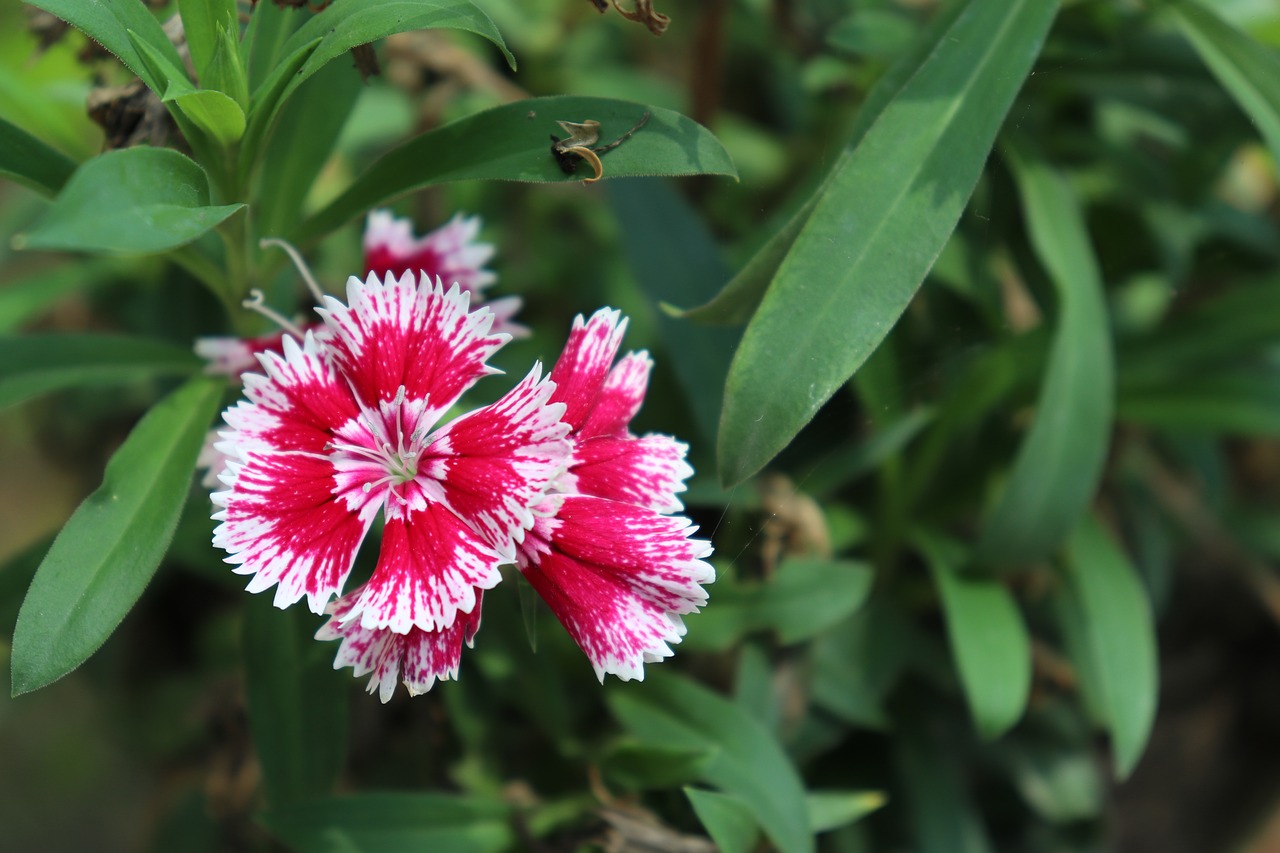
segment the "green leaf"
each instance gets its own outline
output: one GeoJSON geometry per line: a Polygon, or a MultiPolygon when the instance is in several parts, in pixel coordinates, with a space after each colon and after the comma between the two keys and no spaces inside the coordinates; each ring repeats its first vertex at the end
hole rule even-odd
{"type": "Polygon", "coordinates": [[[139,54],[128,32],[133,31],[136,36],[165,58],[173,69],[182,69],[182,61],[159,23],[146,6],[136,0],[96,0],[92,3],[81,0],[34,0],[32,5],[45,10],[66,21],[93,39],[113,54],[153,91],[159,94],[167,90],[170,78],[155,73],[139,54]]]}
{"type": "Polygon", "coordinates": [[[772,235],[716,297],[706,304],[679,314],[683,317],[702,323],[742,324],[748,321],[766,292],[784,258],[811,216],[819,198],[823,196],[834,177],[842,172],[850,155],[886,107],[930,55],[937,40],[964,8],[963,4],[953,2],[935,14],[910,49],[891,65],[870,90],[858,113],[846,145],[819,186],[772,235]]]}
{"type": "Polygon", "coordinates": [[[256,224],[261,235],[268,236],[284,234],[300,220],[307,196],[334,148],[363,88],[358,77],[340,64],[334,64],[323,70],[304,85],[281,111],[263,162],[257,195],[261,200],[256,210],[256,224]]]}
{"type": "Polygon", "coordinates": [[[76,171],[39,224],[32,231],[14,239],[19,248],[155,253],[178,247],[194,240],[242,208],[243,204],[209,206],[209,183],[201,167],[180,153],[166,149],[139,147],[108,152],[85,163],[76,171]]]}
{"type": "Polygon", "coordinates": [[[0,337],[0,410],[38,395],[68,387],[121,383],[160,376],[188,375],[200,370],[201,362],[190,350],[155,340],[119,336],[76,334],[44,334],[0,337]]]}
{"type": "Polygon", "coordinates": [[[646,682],[612,689],[606,699],[615,716],[641,741],[673,747],[717,750],[702,774],[702,779],[745,802],[774,844],[785,853],[802,853],[813,850],[803,785],[797,773],[774,736],[738,706],[692,682],[663,673],[651,672],[646,682]]]}
{"type": "Polygon", "coordinates": [[[686,648],[726,650],[749,632],[773,630],[783,644],[793,644],[812,637],[833,626],[857,610],[869,595],[874,575],[870,567],[856,561],[809,558],[789,558],[781,564],[773,578],[764,583],[731,585],[722,580],[715,588],[714,604],[697,615],[688,618],[689,632],[684,641],[686,648]]]}
{"type": "Polygon", "coordinates": [[[907,663],[912,645],[914,626],[898,608],[881,596],[870,600],[863,609],[816,640],[813,648],[811,689],[814,703],[851,726],[862,728],[889,729],[890,723],[884,704],[907,663]]]}
{"type": "Polygon", "coordinates": [[[879,791],[815,791],[808,794],[806,798],[811,830],[815,833],[825,832],[851,824],[884,806],[888,800],[885,794],[879,791]]]}
{"type": "Polygon", "coordinates": [[[600,122],[601,143],[607,143],[631,130],[648,111],[650,118],[628,141],[601,157],[606,178],[635,176],[711,174],[737,176],[727,152],[707,129],[674,111],[606,98],[575,96],[557,96],[528,99],[483,111],[407,141],[378,159],[337,199],[301,226],[294,238],[300,242],[311,241],[377,205],[424,186],[462,180],[506,180],[526,182],[568,182],[590,175],[589,167],[575,175],[565,175],[550,152],[549,134],[564,135],[556,120],[582,121],[590,119],[600,122]]]}
{"type": "Polygon", "coordinates": [[[284,104],[283,98],[285,91],[298,71],[320,44],[319,38],[301,46],[277,65],[253,94],[249,111],[247,127],[240,151],[239,169],[242,177],[248,177],[264,154],[262,141],[271,129],[284,104]]]}
{"type": "Polygon", "coordinates": [[[978,811],[965,788],[950,751],[945,745],[912,732],[901,734],[895,738],[897,767],[902,780],[903,796],[910,827],[916,843],[909,848],[920,853],[991,853],[994,848],[987,836],[978,811]]]}
{"type": "MultiPolygon", "coordinates": [[[[67,295],[80,291],[88,291],[123,273],[128,262],[112,258],[100,258],[86,261],[82,259],[55,267],[44,267],[25,276],[7,281],[0,289],[0,335],[14,332],[27,322],[49,310],[67,295]]],[[[0,365],[0,376],[4,376],[4,369],[0,365]]],[[[0,350],[6,345],[0,341],[0,350]]]]}
{"type": "Polygon", "coordinates": [[[760,828],[750,807],[740,797],[686,786],[684,792],[703,826],[722,853],[750,853],[756,846],[760,832],[760,828]]]}
{"type": "Polygon", "coordinates": [[[944,27],[919,69],[884,108],[856,148],[836,169],[746,331],[729,373],[718,446],[722,482],[738,483],[759,469],[781,450],[860,366],[894,325],[949,237],[977,181],[997,131],[1028,72],[1057,9],[1056,3],[1033,0],[992,3],[969,0],[950,26],[944,27]]]}
{"type": "Polygon", "coordinates": [[[206,72],[219,48],[220,38],[219,31],[229,25],[236,26],[237,12],[235,0],[178,0],[178,7],[181,17],[184,34],[198,78],[205,87],[211,85],[206,79],[206,72]]]}
{"type": "Polygon", "coordinates": [[[344,765],[347,745],[347,695],[352,682],[349,673],[332,667],[337,644],[317,642],[313,637],[321,622],[302,607],[281,611],[272,606],[269,596],[254,596],[246,608],[243,638],[243,653],[249,716],[269,804],[276,808],[331,793],[344,765]]]}
{"type": "Polygon", "coordinates": [[[494,853],[508,848],[516,842],[507,823],[509,808],[500,801],[440,794],[372,793],[312,800],[274,809],[263,816],[262,821],[273,834],[294,849],[306,851],[339,851],[343,853],[402,853],[409,850],[444,851],[451,853],[494,853]]]}
{"type": "Polygon", "coordinates": [[[1112,347],[1103,285],[1081,212],[1066,183],[1047,164],[1029,155],[1018,142],[1011,142],[1004,151],[1020,191],[1033,247],[1051,276],[1059,302],[1059,320],[1033,425],[1018,451],[1009,480],[988,519],[978,544],[979,562],[996,565],[1021,564],[1045,558],[1057,548],[1084,513],[1097,488],[1110,438],[1114,391],[1112,347]]]}
{"type": "Polygon", "coordinates": [[[1238,103],[1258,128],[1276,160],[1280,163],[1280,59],[1273,48],[1265,46],[1229,24],[1208,8],[1192,0],[1173,0],[1168,5],[1184,32],[1213,74],[1238,103]]]}
{"type": "Polygon", "coordinates": [[[58,535],[36,574],[19,614],[12,650],[12,691],[14,696],[43,687],[73,670],[102,645],[138,599],[164,555],[186,500],[197,455],[219,404],[225,384],[220,378],[194,377],[148,412],[108,462],[101,486],[80,505],[58,535]]]}
{"type": "Polygon", "coordinates": [[[1066,586],[1059,592],[1066,639],[1093,709],[1111,734],[1117,779],[1127,777],[1143,752],[1153,724],[1157,704],[1158,674],[1155,633],[1150,604],[1133,565],[1101,525],[1090,516],[1085,517],[1070,538],[1066,563],[1066,586]]]}
{"type": "Polygon", "coordinates": [[[326,64],[356,47],[396,33],[429,28],[444,28],[468,31],[489,40],[501,50],[513,71],[516,63],[491,18],[481,9],[468,0],[335,0],[322,15],[314,15],[292,35],[281,50],[286,56],[319,37],[320,43],[295,76],[285,92],[284,97],[326,64]]]}
{"type": "Polygon", "coordinates": [[[954,543],[932,536],[918,535],[917,543],[925,555],[939,593],[952,652],[971,713],[982,737],[988,740],[997,738],[1014,725],[1024,714],[1029,699],[1032,669],[1030,638],[1015,601],[1008,589],[998,581],[963,577],[959,572],[964,554],[954,543]]]}
{"type": "Polygon", "coordinates": [[[0,118],[0,174],[15,180],[46,195],[55,195],[75,171],[76,165],[70,158],[18,127],[0,118]]]}
{"type": "Polygon", "coordinates": [[[197,126],[224,147],[228,147],[241,140],[246,128],[245,114],[235,100],[219,91],[208,89],[202,89],[179,94],[167,94],[162,100],[167,103],[173,103],[197,126]]]}
{"type": "Polygon", "coordinates": [[[130,31],[129,35],[137,49],[139,55],[155,76],[169,81],[162,93],[162,102],[169,106],[169,112],[190,147],[195,158],[208,168],[221,169],[226,159],[224,150],[244,133],[244,113],[236,103],[221,93],[196,88],[187,77],[184,70],[174,66],[168,58],[141,39],[136,33],[130,31]]]}
{"type": "Polygon", "coordinates": [[[1122,422],[1166,429],[1259,436],[1280,436],[1280,378],[1275,371],[1255,368],[1228,367],[1223,369],[1200,371],[1164,381],[1123,388],[1118,401],[1117,416],[1122,422]]]}
{"type": "MultiPolygon", "coordinates": [[[[622,242],[633,276],[656,307],[669,300],[709,298],[728,278],[729,271],[704,221],[667,180],[633,179],[612,182],[607,195],[622,232],[622,242]]],[[[668,353],[674,355],[670,362],[705,440],[713,441],[720,411],[724,379],[740,334],[735,330],[699,328],[657,312],[658,324],[668,353]]]]}
{"type": "Polygon", "coordinates": [[[630,790],[641,790],[672,787],[697,779],[718,750],[711,748],[694,748],[632,743],[624,742],[613,748],[604,759],[601,766],[602,771],[611,782],[630,790]]]}
{"type": "Polygon", "coordinates": [[[202,86],[207,89],[212,89],[228,94],[244,114],[250,107],[249,85],[246,72],[242,62],[238,43],[236,39],[237,28],[234,19],[225,26],[219,26],[217,46],[210,62],[200,78],[202,86]]]}

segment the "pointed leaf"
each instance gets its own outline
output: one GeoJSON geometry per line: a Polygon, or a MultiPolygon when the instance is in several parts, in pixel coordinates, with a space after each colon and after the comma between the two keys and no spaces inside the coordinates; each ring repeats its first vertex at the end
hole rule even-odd
{"type": "Polygon", "coordinates": [[[931,55],[941,33],[947,29],[964,9],[964,4],[952,2],[936,12],[909,49],[902,54],[872,86],[858,112],[847,143],[816,190],[761,247],[748,262],[710,302],[684,312],[680,316],[702,323],[742,324],[748,321],[763,298],[779,267],[834,177],[842,172],[850,155],[885,108],[931,55]]]}
{"type": "Polygon", "coordinates": [[[46,195],[55,195],[75,171],[76,165],[69,157],[0,117],[0,175],[13,179],[46,195]]]}
{"type": "Polygon", "coordinates": [[[244,666],[249,715],[269,804],[274,808],[331,793],[345,762],[347,742],[347,698],[352,681],[347,672],[334,670],[334,645],[317,641],[313,637],[322,620],[299,607],[280,613],[266,596],[253,596],[246,606],[243,640],[244,666]]]}
{"type": "Polygon", "coordinates": [[[177,0],[184,34],[198,78],[204,86],[210,85],[205,78],[206,70],[218,49],[219,39],[219,28],[236,24],[237,12],[235,0],[177,0]]]}
{"type": "Polygon", "coordinates": [[[982,737],[989,740],[997,738],[1016,723],[1024,713],[1029,699],[1032,669],[1030,638],[1013,597],[1007,588],[998,581],[964,577],[959,572],[964,555],[954,543],[922,534],[916,539],[925,555],[939,593],[952,652],[971,713],[982,737]]]}
{"type": "Polygon", "coordinates": [[[815,791],[808,794],[806,798],[811,829],[815,833],[825,832],[854,823],[869,814],[883,807],[887,801],[885,794],[879,791],[815,791]]]}
{"type": "Polygon", "coordinates": [[[174,150],[143,147],[107,152],[83,164],[74,174],[42,220],[31,232],[14,239],[21,248],[57,249],[83,251],[160,252],[191,242],[245,205],[209,206],[209,182],[199,165],[174,150]]]}
{"type": "Polygon", "coordinates": [[[452,853],[496,853],[510,848],[516,842],[508,825],[509,808],[500,801],[440,794],[374,793],[312,800],[269,811],[262,820],[269,830],[293,849],[308,851],[358,851],[362,853],[402,853],[406,851],[448,851],[452,853]]]}
{"type": "Polygon", "coordinates": [[[1059,301],[1058,325],[1033,426],[1019,449],[1010,478],[988,520],[978,545],[980,562],[1001,565],[1024,563],[1044,558],[1059,546],[1085,511],[1097,487],[1109,442],[1114,396],[1114,372],[1109,320],[1101,277],[1088,237],[1082,213],[1064,180],[1016,140],[1004,149],[1022,197],[1032,244],[1049,273],[1059,301]]]}
{"type": "Polygon", "coordinates": [[[694,683],[672,675],[654,672],[646,682],[615,688],[606,697],[612,711],[639,741],[674,747],[718,750],[702,772],[702,779],[745,802],[774,844],[785,853],[805,853],[813,850],[802,781],[774,735],[738,706],[694,683]]]}
{"type": "Polygon", "coordinates": [[[778,454],[877,347],[900,316],[948,238],[980,174],[997,131],[1029,71],[1055,13],[1057,3],[1033,0],[993,3],[966,0],[963,11],[941,33],[922,65],[891,101],[830,180],[748,327],[729,373],[719,439],[720,476],[725,484],[739,483],[778,454]]]}
{"type": "Polygon", "coordinates": [[[469,0],[336,0],[324,9],[325,15],[314,15],[292,35],[281,51],[286,56],[317,38],[322,40],[289,85],[284,97],[326,64],[356,47],[396,33],[433,28],[445,28],[467,31],[487,39],[499,48],[514,71],[516,64],[491,18],[469,0]]]}
{"type": "Polygon", "coordinates": [[[760,828],[750,807],[741,799],[732,795],[689,787],[685,787],[684,792],[703,826],[722,853],[750,853],[755,847],[760,834],[760,828]]]}
{"type": "Polygon", "coordinates": [[[1213,74],[1257,126],[1276,160],[1280,162],[1280,58],[1272,47],[1265,46],[1220,18],[1217,14],[1194,0],[1175,0],[1167,5],[1184,32],[1213,74]]]}
{"type": "Polygon", "coordinates": [[[556,120],[583,121],[589,119],[601,122],[601,141],[607,143],[633,129],[647,111],[651,117],[629,140],[601,157],[605,177],[710,174],[737,176],[730,158],[716,138],[707,129],[674,111],[606,98],[575,96],[555,96],[527,99],[484,111],[409,140],[374,162],[341,196],[301,226],[295,238],[300,242],[311,241],[377,205],[424,186],[462,180],[506,180],[528,182],[559,182],[579,180],[592,173],[585,165],[573,176],[562,172],[550,150],[549,134],[564,135],[556,120]]]}
{"type": "Polygon", "coordinates": [[[32,4],[66,21],[93,39],[113,54],[154,92],[161,94],[168,88],[169,78],[153,73],[152,68],[143,61],[129,35],[130,31],[167,59],[173,68],[182,69],[182,62],[160,24],[145,5],[137,0],[96,0],[92,3],[81,0],[33,0],[32,4]]]}
{"type": "Polygon", "coordinates": [[[187,382],[147,413],[108,462],[102,485],[79,506],[50,547],[28,592],[19,615],[12,648],[12,689],[15,696],[43,687],[76,668],[101,646],[132,608],[164,556],[187,497],[197,455],[220,402],[225,380],[200,376],[187,382]]]}
{"type": "Polygon", "coordinates": [[[1133,565],[1098,521],[1087,515],[1070,538],[1066,563],[1067,587],[1059,593],[1066,603],[1063,615],[1074,624],[1067,625],[1066,635],[1095,713],[1099,714],[1112,737],[1116,775],[1120,780],[1128,776],[1140,757],[1149,737],[1156,711],[1158,682],[1155,630],[1149,600],[1133,565]]]}
{"type": "Polygon", "coordinates": [[[666,788],[686,783],[699,777],[716,752],[715,748],[694,748],[632,743],[623,742],[606,754],[601,770],[612,782],[630,790],[641,790],[657,788],[666,788]]]}
{"type": "Polygon", "coordinates": [[[186,375],[200,370],[201,362],[190,350],[156,340],[102,335],[65,335],[48,334],[0,337],[0,410],[35,396],[68,387],[120,383],[159,376],[186,375]]]}
{"type": "Polygon", "coordinates": [[[224,147],[229,147],[240,140],[246,130],[246,119],[243,111],[233,99],[219,91],[200,89],[177,95],[166,95],[163,102],[173,103],[197,126],[224,147]]]}

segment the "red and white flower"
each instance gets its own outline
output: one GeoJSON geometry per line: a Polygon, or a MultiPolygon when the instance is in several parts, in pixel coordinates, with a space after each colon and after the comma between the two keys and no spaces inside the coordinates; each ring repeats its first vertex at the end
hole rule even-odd
{"type": "MultiPolygon", "coordinates": [[[[244,374],[246,400],[227,410],[219,449],[230,458],[221,478],[228,488],[213,495],[220,523],[213,537],[256,593],[275,586],[275,605],[284,607],[304,598],[317,614],[344,586],[361,542],[380,513],[384,518],[380,555],[370,580],[341,603],[339,624],[403,636],[399,666],[428,649],[469,638],[478,624],[481,593],[500,581],[499,565],[514,561],[516,547],[535,521],[531,510],[564,467],[571,448],[561,416],[565,406],[549,401],[555,386],[535,368],[514,389],[496,402],[438,426],[443,416],[475,381],[496,371],[485,362],[510,336],[490,332],[495,316],[485,307],[470,311],[468,292],[410,274],[349,280],[346,304],[328,296],[319,310],[328,339],[322,343],[310,332],[301,343],[286,335],[282,352],[259,355],[264,374],[244,374]]],[[[362,644],[349,639],[339,658],[375,671],[390,639],[362,644]]],[[[456,657],[427,666],[434,677],[445,677],[456,668],[456,657]]]]}
{"type": "Polygon", "coordinates": [[[646,353],[632,353],[613,364],[626,324],[617,311],[600,310],[587,322],[579,315],[550,379],[557,385],[551,399],[564,404],[574,446],[569,469],[553,484],[553,491],[535,510],[538,519],[519,549],[517,565],[587,655],[599,679],[609,672],[625,680],[643,679],[643,664],[667,658],[686,632],[681,616],[695,611],[708,600],[701,584],[714,582],[714,568],[704,560],[713,550],[707,541],[690,538],[696,530],[688,519],[668,514],[682,509],[677,494],[692,471],[684,460],[687,447],[665,435],[634,436],[628,426],[639,408],[647,388],[651,362],[646,353]]]}
{"type": "MultiPolygon", "coordinates": [[[[420,238],[414,238],[411,220],[394,217],[388,210],[370,212],[364,235],[364,276],[374,274],[380,280],[390,273],[398,279],[405,273],[422,274],[432,281],[440,278],[447,287],[454,284],[471,295],[473,307],[480,307],[484,289],[496,282],[496,275],[485,267],[494,254],[493,245],[476,241],[481,225],[480,218],[457,214],[450,222],[420,238]]],[[[282,330],[255,337],[210,336],[197,339],[194,348],[196,354],[207,362],[205,372],[212,375],[224,375],[240,382],[245,373],[260,371],[259,355],[282,352],[284,338],[292,331],[282,330]]],[[[528,335],[525,328],[511,321],[522,305],[520,297],[506,297],[485,304],[494,315],[494,332],[520,337],[528,335]]],[[[196,466],[206,471],[201,483],[208,488],[215,488],[226,460],[216,448],[218,436],[215,430],[207,436],[196,466]]],[[[305,322],[297,328],[298,335],[312,332],[322,344],[328,332],[322,322],[305,322]]]]}
{"type": "MultiPolygon", "coordinates": [[[[400,218],[385,210],[375,210],[368,215],[363,239],[365,272],[382,276],[388,273],[398,276],[406,272],[422,272],[432,278],[438,277],[448,284],[454,283],[471,294],[477,305],[484,296],[484,290],[497,281],[497,276],[485,267],[494,254],[494,246],[477,241],[481,225],[480,218],[457,214],[445,225],[421,237],[414,237],[412,221],[400,218]]],[[[484,303],[495,315],[494,330],[520,337],[527,335],[527,329],[510,321],[523,304],[519,297],[507,297],[484,303]]]]}

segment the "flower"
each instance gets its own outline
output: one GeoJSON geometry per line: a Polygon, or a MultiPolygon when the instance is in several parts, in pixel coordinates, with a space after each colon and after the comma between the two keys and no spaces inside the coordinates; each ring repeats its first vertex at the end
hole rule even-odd
{"type": "MultiPolygon", "coordinates": [[[[664,659],[685,633],[681,615],[696,611],[708,599],[700,584],[714,581],[714,569],[703,560],[712,552],[708,542],[690,538],[696,530],[687,519],[669,514],[682,508],[676,495],[692,472],[684,460],[686,446],[664,435],[634,436],[627,427],[643,400],[652,363],[645,353],[631,353],[611,367],[626,325],[617,311],[605,309],[586,321],[579,316],[549,380],[556,384],[549,403],[563,406],[572,452],[567,469],[550,484],[551,492],[533,508],[534,523],[516,549],[516,564],[587,655],[599,679],[610,672],[626,680],[643,678],[643,664],[664,659]]],[[[356,677],[372,673],[368,689],[388,701],[399,678],[413,695],[426,691],[438,680],[456,679],[463,643],[470,645],[479,626],[479,606],[447,630],[399,633],[388,628],[370,627],[351,617],[351,609],[365,593],[358,588],[329,605],[329,619],[316,635],[319,640],[342,640],[334,666],[352,666],[356,677]]]]}
{"type": "MultiPolygon", "coordinates": [[[[364,235],[364,274],[383,278],[389,273],[398,278],[406,273],[422,274],[431,280],[442,279],[446,286],[454,284],[471,295],[475,307],[480,307],[482,291],[496,281],[496,275],[484,267],[494,254],[493,245],[476,241],[481,225],[480,218],[457,214],[450,222],[420,238],[413,237],[411,220],[393,216],[389,211],[377,210],[369,214],[364,235]]],[[[240,383],[244,374],[260,369],[259,355],[266,353],[281,353],[285,335],[292,333],[298,338],[311,331],[321,343],[328,333],[322,322],[307,322],[294,329],[285,329],[255,337],[210,336],[197,339],[194,348],[196,354],[207,361],[205,372],[212,375],[225,375],[240,383]]],[[[527,336],[527,329],[510,321],[522,305],[520,297],[506,297],[486,304],[494,316],[494,331],[516,337],[527,336]]],[[[205,471],[202,482],[206,488],[215,488],[226,460],[216,448],[218,432],[212,430],[207,436],[196,466],[205,471]]],[[[315,292],[317,302],[323,295],[315,292]]]]}
{"type": "Polygon", "coordinates": [[[692,471],[684,460],[687,446],[665,435],[634,436],[628,426],[643,401],[652,364],[646,353],[631,353],[612,365],[626,326],[618,311],[603,309],[586,321],[577,316],[567,344],[550,377],[556,386],[550,400],[565,404],[573,450],[568,470],[556,480],[549,495],[534,510],[537,520],[519,548],[516,564],[585,653],[601,682],[607,672],[626,680],[643,678],[643,664],[667,658],[686,632],[681,616],[695,611],[708,600],[701,584],[714,582],[714,568],[704,560],[713,550],[707,541],[689,538],[696,530],[688,519],[670,514],[682,508],[677,496],[692,471]]]}
{"type": "MultiPolygon", "coordinates": [[[[227,488],[212,495],[219,524],[213,539],[255,593],[275,587],[274,604],[284,608],[304,598],[317,614],[342,590],[360,545],[380,512],[384,519],[380,552],[371,579],[333,608],[349,631],[390,631],[411,651],[470,638],[478,624],[482,592],[500,582],[499,565],[515,560],[515,549],[534,520],[531,510],[565,466],[570,449],[562,405],[549,400],[554,387],[537,366],[502,399],[438,426],[444,415],[477,380],[496,371],[485,362],[510,336],[491,332],[495,315],[486,307],[469,311],[469,293],[414,274],[348,280],[346,304],[327,296],[320,310],[325,335],[284,336],[282,350],[259,355],[264,374],[243,374],[246,399],[226,411],[218,449],[229,458],[221,479],[227,488]]],[[[384,634],[376,645],[350,641],[340,655],[373,667],[391,639],[384,634]]]]}
{"type": "MultiPolygon", "coordinates": [[[[430,278],[440,277],[446,284],[455,283],[471,294],[476,302],[483,297],[483,292],[497,280],[496,274],[483,267],[494,255],[494,246],[476,241],[481,225],[480,218],[457,214],[445,225],[419,238],[413,236],[413,224],[408,218],[397,218],[387,210],[376,210],[369,213],[363,239],[365,272],[380,275],[424,272],[430,278]]],[[[522,305],[520,297],[507,297],[485,303],[495,315],[495,331],[522,337],[528,334],[526,328],[510,322],[522,305]]]]}

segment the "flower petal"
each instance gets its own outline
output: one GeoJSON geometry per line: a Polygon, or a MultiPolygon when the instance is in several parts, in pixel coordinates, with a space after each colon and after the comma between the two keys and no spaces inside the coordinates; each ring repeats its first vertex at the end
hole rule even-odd
{"type": "Polygon", "coordinates": [[[486,365],[486,360],[510,338],[504,334],[489,334],[494,315],[485,307],[469,312],[469,295],[455,286],[446,293],[440,283],[408,273],[397,280],[389,275],[381,281],[371,275],[365,283],[353,277],[348,281],[348,307],[333,297],[325,297],[325,308],[317,309],[334,335],[328,349],[340,372],[350,381],[360,399],[371,406],[397,398],[402,387],[409,400],[429,399],[434,419],[454,404],[458,397],[484,375],[500,372],[486,365]]]}
{"type": "Polygon", "coordinates": [[[343,640],[335,657],[334,669],[351,666],[356,677],[372,673],[367,689],[370,694],[377,690],[383,703],[388,702],[394,692],[396,680],[403,680],[411,696],[430,690],[436,680],[457,679],[463,642],[470,646],[480,623],[480,594],[477,590],[477,604],[473,611],[456,620],[450,628],[432,632],[411,629],[407,634],[398,634],[388,629],[365,629],[357,619],[346,619],[363,590],[362,586],[330,604],[326,611],[331,617],[316,633],[317,640],[343,640]]]}
{"type": "Polygon", "coordinates": [[[657,661],[671,654],[670,644],[679,642],[685,631],[679,614],[694,612],[708,599],[700,584],[714,581],[714,569],[701,559],[711,552],[708,542],[687,538],[694,531],[687,519],[659,514],[641,507],[592,497],[566,496],[555,519],[540,520],[536,538],[551,541],[551,553],[540,554],[521,553],[520,568],[589,658],[599,678],[610,672],[625,680],[643,678],[643,663],[657,661]]]}
{"type": "Polygon", "coordinates": [[[568,340],[550,375],[557,388],[551,401],[564,403],[566,407],[564,419],[576,432],[580,432],[598,401],[628,323],[616,309],[600,309],[586,322],[580,314],[575,319],[568,340]]]}
{"type": "MultiPolygon", "coordinates": [[[[224,337],[203,337],[196,340],[194,347],[195,354],[209,362],[205,369],[206,373],[213,375],[225,375],[239,380],[243,373],[260,370],[258,355],[265,352],[281,353],[283,349],[283,339],[287,336],[283,330],[252,338],[224,337]]],[[[320,323],[312,323],[302,327],[303,332],[319,333],[322,341],[324,333],[320,323]]]]}
{"type": "Polygon", "coordinates": [[[443,486],[443,498],[458,516],[465,519],[494,548],[513,560],[514,544],[534,522],[530,508],[566,466],[572,445],[565,437],[569,427],[561,419],[564,406],[548,403],[554,387],[548,378],[540,380],[540,366],[536,366],[517,387],[496,402],[456,419],[432,436],[419,471],[419,479],[431,478],[443,486]]]}
{"type": "Polygon", "coordinates": [[[429,633],[446,629],[478,606],[477,590],[491,589],[502,579],[498,567],[504,559],[445,506],[431,501],[413,501],[407,507],[392,500],[387,503],[387,517],[378,564],[354,606],[344,618],[359,621],[364,629],[388,629],[401,635],[415,628],[429,633]]]}
{"type": "Polygon", "coordinates": [[[338,482],[339,471],[326,448],[335,425],[351,421],[358,410],[348,388],[320,358],[310,334],[302,348],[291,337],[284,340],[284,355],[269,354],[262,357],[267,376],[246,375],[246,392],[249,398],[223,414],[230,427],[214,447],[227,457],[221,479],[230,488],[210,496],[220,510],[212,517],[222,522],[214,533],[213,544],[226,550],[237,573],[252,575],[247,590],[257,593],[277,584],[274,605],[284,608],[306,595],[310,609],[319,614],[330,596],[339,592],[351,569],[358,547],[376,514],[383,493],[366,493],[361,487],[376,471],[363,478],[348,474],[345,485],[338,482]]]}
{"type": "Polygon", "coordinates": [[[684,461],[688,446],[668,436],[649,435],[642,438],[630,437],[598,437],[578,443],[574,451],[570,476],[572,485],[579,493],[643,506],[661,513],[670,513],[683,509],[677,493],[685,490],[684,480],[693,474],[693,469],[684,461]]]}
{"type": "Polygon", "coordinates": [[[614,366],[606,379],[595,406],[587,420],[578,427],[578,436],[586,438],[601,436],[619,436],[628,434],[628,425],[640,408],[646,393],[652,362],[647,353],[648,352],[628,353],[614,366]]]}
{"type": "Polygon", "coordinates": [[[364,236],[365,270],[381,279],[388,273],[397,278],[406,273],[422,273],[430,279],[440,278],[446,286],[457,283],[462,289],[477,295],[497,279],[492,272],[483,268],[495,253],[492,244],[476,242],[481,223],[479,218],[456,215],[449,223],[419,238],[413,237],[413,223],[408,219],[395,217],[389,211],[379,210],[369,213],[364,236]]]}

